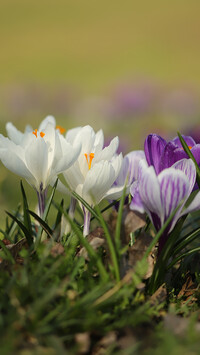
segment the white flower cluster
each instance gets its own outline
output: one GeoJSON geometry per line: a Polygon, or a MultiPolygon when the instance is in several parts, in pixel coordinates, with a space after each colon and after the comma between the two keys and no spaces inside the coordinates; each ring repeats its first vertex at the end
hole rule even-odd
{"type": "MultiPolygon", "coordinates": [[[[53,185],[59,174],[63,174],[67,184],[70,189],[78,194],[91,206],[98,204],[103,199],[117,199],[121,196],[124,186],[127,174],[134,180],[135,168],[135,164],[126,164],[132,160],[130,155],[123,160],[122,154],[116,154],[119,143],[118,137],[114,138],[107,147],[104,147],[104,137],[102,129],[95,133],[91,126],[79,127],[69,130],[64,137],[64,129],[56,124],[54,116],[47,116],[42,122],[37,130],[27,125],[24,133],[20,132],[12,123],[7,123],[6,128],[8,137],[0,136],[0,158],[3,164],[11,171],[26,179],[26,181],[36,189],[38,195],[40,215],[44,210],[46,192],[49,185],[53,185]],[[129,167],[133,166],[130,171],[129,167]]],[[[89,233],[90,216],[89,211],[82,206],[84,214],[84,236],[89,233]]],[[[68,193],[69,189],[59,182],[59,188],[64,192],[68,193]]],[[[133,157],[138,166],[138,157],[135,151],[133,157]]],[[[139,158],[143,157],[143,153],[139,152],[139,158]]],[[[128,190],[131,182],[129,178],[128,190]]]]}

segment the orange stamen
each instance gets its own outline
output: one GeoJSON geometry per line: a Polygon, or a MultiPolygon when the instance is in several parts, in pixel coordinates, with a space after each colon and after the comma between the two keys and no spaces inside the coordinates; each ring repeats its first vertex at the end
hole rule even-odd
{"type": "MultiPolygon", "coordinates": [[[[192,146],[188,146],[188,147],[191,151],[192,147],[192,146]]],[[[184,150],[182,147],[180,148],[183,150],[184,150]]]]}
{"type": "Polygon", "coordinates": [[[88,154],[85,153],[84,155],[85,155],[89,170],[91,169],[91,167],[92,161],[94,157],[94,153],[90,153],[89,156],[89,161],[88,158],[88,154]]]}
{"type": "MultiPolygon", "coordinates": [[[[38,130],[36,129],[32,132],[36,137],[37,139],[38,130]]],[[[40,136],[43,138],[45,134],[44,132],[40,132],[40,136]]]]}
{"type": "Polygon", "coordinates": [[[36,137],[37,139],[37,129],[36,129],[32,132],[36,137]]]}
{"type": "Polygon", "coordinates": [[[59,125],[58,126],[57,124],[56,129],[60,131],[61,135],[62,134],[66,131],[66,129],[59,125]]]}

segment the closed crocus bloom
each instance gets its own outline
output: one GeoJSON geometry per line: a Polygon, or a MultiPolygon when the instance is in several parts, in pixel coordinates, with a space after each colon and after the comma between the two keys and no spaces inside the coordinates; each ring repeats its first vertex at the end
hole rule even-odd
{"type": "Polygon", "coordinates": [[[174,164],[169,168],[165,169],[157,175],[153,166],[148,166],[145,160],[142,160],[139,165],[139,174],[137,182],[132,185],[131,189],[131,193],[133,197],[130,207],[133,210],[142,213],[146,212],[154,225],[156,230],[159,231],[169,217],[174,211],[179,205],[179,207],[170,224],[161,237],[159,241],[159,254],[167,239],[167,235],[172,231],[179,218],[184,215],[200,208],[200,191],[186,209],[184,207],[193,189],[196,179],[196,171],[194,163],[191,159],[182,159],[174,164]]]}
{"type": "MultiPolygon", "coordinates": [[[[162,170],[171,166],[176,162],[184,158],[188,159],[188,156],[183,149],[180,141],[178,137],[176,137],[172,140],[168,142],[158,135],[154,134],[149,134],[145,141],[144,150],[146,159],[149,166],[153,166],[155,168],[156,174],[159,174],[162,170]]],[[[200,166],[200,144],[196,144],[196,143],[192,137],[183,135],[183,137],[189,147],[197,162],[200,166]]]]}
{"type": "MultiPolygon", "coordinates": [[[[118,189],[121,189],[122,192],[124,187],[126,184],[126,196],[130,191],[130,187],[133,182],[137,180],[138,176],[138,170],[139,162],[143,159],[145,159],[144,151],[141,150],[137,151],[133,151],[124,156],[121,168],[118,176],[112,187],[113,193],[113,199],[119,198],[118,189]],[[116,189],[116,198],[114,192],[116,189]]],[[[120,203],[115,203],[115,207],[118,211],[119,204],[120,203]]],[[[126,197],[125,200],[125,204],[129,203],[128,202],[128,197],[126,197]]]]}
{"type": "MultiPolygon", "coordinates": [[[[119,196],[124,188],[120,186],[113,189],[112,186],[118,175],[121,168],[122,160],[122,154],[116,156],[119,141],[117,136],[113,139],[108,147],[103,148],[104,142],[104,138],[102,130],[98,131],[96,134],[91,126],[87,126],[83,127],[79,127],[68,132],[65,139],[73,144],[81,143],[82,147],[80,155],[73,165],[67,170],[63,174],[71,190],[77,192],[91,207],[97,204],[104,198],[110,199],[114,196],[119,196]]],[[[90,217],[90,213],[83,205],[82,207],[84,214],[84,235],[89,234],[90,217]]]]}
{"type": "Polygon", "coordinates": [[[38,131],[36,128],[34,131],[19,134],[19,131],[16,131],[16,138],[14,135],[15,129],[8,127],[10,137],[12,134],[12,140],[1,135],[0,136],[0,158],[3,164],[12,172],[26,179],[28,183],[34,187],[38,193],[40,214],[42,214],[44,209],[44,203],[47,187],[54,182],[59,174],[71,166],[77,158],[81,149],[81,143],[73,146],[65,140],[65,139],[55,128],[51,122],[45,122],[38,131]]]}

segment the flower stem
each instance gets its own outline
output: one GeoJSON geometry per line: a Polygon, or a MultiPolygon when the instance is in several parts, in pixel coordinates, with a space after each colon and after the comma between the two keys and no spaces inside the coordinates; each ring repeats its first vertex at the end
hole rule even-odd
{"type": "Polygon", "coordinates": [[[88,210],[83,206],[82,206],[84,214],[84,223],[83,234],[85,238],[89,233],[90,225],[91,214],[89,210],[88,210]]]}

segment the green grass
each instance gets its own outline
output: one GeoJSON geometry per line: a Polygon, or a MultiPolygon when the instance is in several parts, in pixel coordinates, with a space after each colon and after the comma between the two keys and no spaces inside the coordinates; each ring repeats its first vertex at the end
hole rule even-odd
{"type": "MultiPolygon", "coordinates": [[[[34,242],[29,245],[23,241],[23,231],[9,219],[3,239],[14,243],[12,249],[8,249],[1,242],[0,257],[0,325],[1,354],[7,355],[62,354],[96,353],[101,347],[104,354],[170,354],[198,354],[200,344],[198,327],[199,307],[199,286],[200,276],[198,266],[194,267],[194,259],[187,258],[171,270],[171,279],[167,273],[163,277],[165,293],[163,298],[159,292],[151,298],[148,293],[149,279],[145,279],[147,265],[144,259],[134,266],[127,270],[123,276],[117,277],[116,268],[124,269],[126,261],[123,254],[128,252],[127,258],[130,252],[130,247],[126,244],[126,250],[122,251],[122,246],[114,239],[109,238],[117,233],[113,228],[106,228],[98,209],[96,223],[101,225],[106,233],[107,246],[94,250],[89,243],[89,239],[84,238],[79,228],[71,220],[72,232],[70,236],[62,236],[59,242],[54,241],[54,233],[48,239],[44,232],[41,241],[37,242],[37,236],[36,219],[32,218],[32,227],[27,227],[30,233],[34,234],[34,242]],[[78,254],[83,245],[86,249],[89,257],[85,258],[78,254]],[[184,288],[184,284],[189,277],[190,286],[184,288]],[[192,294],[186,294],[193,289],[192,294]],[[115,252],[116,259],[112,258],[115,252]]],[[[27,211],[25,202],[23,211],[17,217],[21,222],[27,225],[27,211]]],[[[47,222],[52,232],[58,210],[51,203],[54,218],[52,222],[47,222]]],[[[193,222],[192,218],[189,225],[191,231],[193,222]]],[[[136,240],[140,238],[140,233],[137,233],[136,240]]],[[[117,231],[121,223],[118,219],[117,231]]],[[[176,235],[176,242],[181,235],[176,235]]],[[[24,191],[22,199],[26,199],[24,191]]],[[[120,212],[117,218],[121,219],[120,212]]]]}

